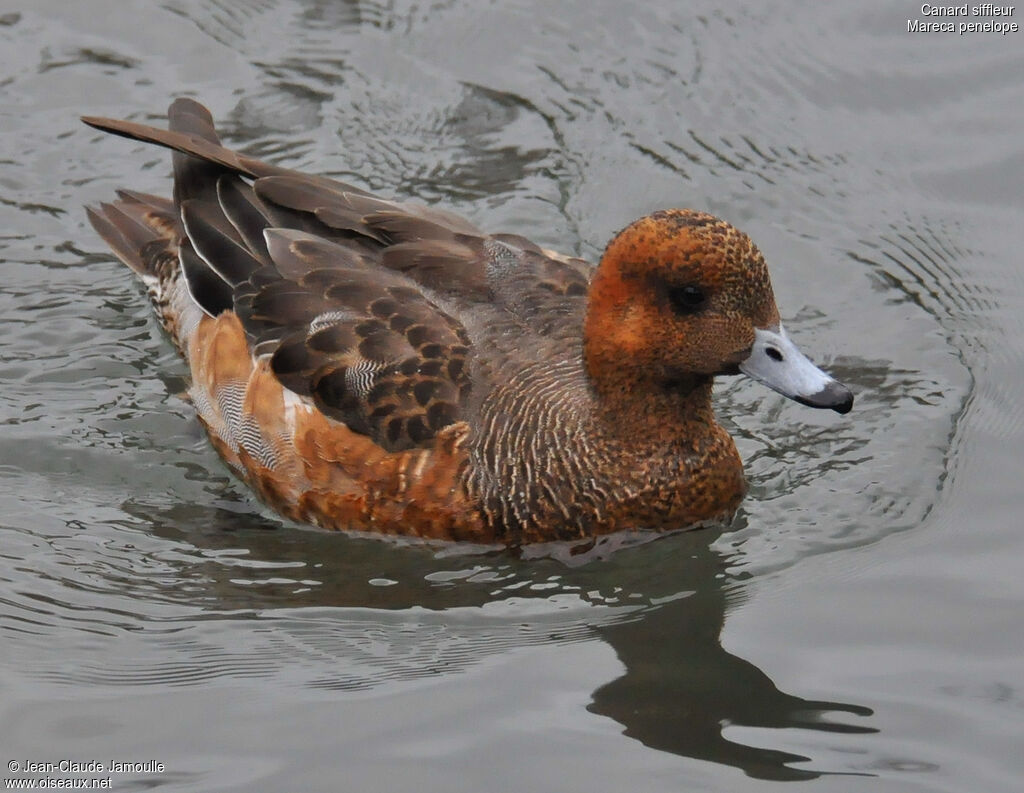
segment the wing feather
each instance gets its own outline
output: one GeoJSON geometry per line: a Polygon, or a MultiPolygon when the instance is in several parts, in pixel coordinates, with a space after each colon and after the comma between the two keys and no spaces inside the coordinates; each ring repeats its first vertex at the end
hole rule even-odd
{"type": "Polygon", "coordinates": [[[490,343],[486,333],[579,334],[590,268],[584,261],[553,255],[519,235],[487,235],[463,217],[433,207],[382,199],[352,185],[267,164],[222,146],[208,110],[192,100],[178,99],[169,109],[170,130],[162,130],[133,122],[96,118],[83,119],[96,128],[174,149],[175,201],[124,191],[119,202],[90,211],[90,220],[123,260],[142,273],[161,279],[183,276],[190,297],[210,316],[233,311],[242,323],[253,356],[268,356],[271,371],[286,388],[315,402],[324,414],[370,437],[389,451],[429,444],[441,429],[465,417],[471,386],[469,361],[474,349],[490,343]],[[480,337],[472,343],[460,318],[472,316],[480,337]],[[163,271],[176,247],[180,273],[163,271]],[[146,244],[161,244],[161,257],[146,254],[146,244]]]}

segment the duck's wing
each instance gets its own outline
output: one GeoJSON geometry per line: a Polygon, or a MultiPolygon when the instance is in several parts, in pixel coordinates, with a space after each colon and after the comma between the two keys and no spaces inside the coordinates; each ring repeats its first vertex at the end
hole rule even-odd
{"type": "Polygon", "coordinates": [[[458,215],[426,206],[384,200],[345,183],[270,165],[222,147],[207,109],[191,99],[178,99],[170,106],[168,131],[126,121],[90,117],[83,119],[91,127],[174,149],[174,202],[123,191],[121,201],[90,212],[92,223],[122,259],[147,276],[184,278],[190,298],[210,317],[233,311],[242,322],[253,356],[269,356],[273,374],[291,391],[314,400],[322,412],[394,451],[428,443],[441,428],[462,419],[471,384],[466,363],[472,343],[460,318],[479,311],[485,319],[475,326],[545,335],[567,327],[577,334],[590,270],[586,262],[549,255],[524,237],[486,234],[458,215]],[[167,233],[153,237],[157,226],[167,233]]]}
{"type": "MultiPolygon", "coordinates": [[[[152,281],[165,281],[165,295],[184,279],[188,298],[213,318],[230,311],[239,317],[253,358],[268,357],[273,374],[291,391],[314,401],[324,414],[367,436],[390,452],[429,444],[440,429],[459,420],[470,387],[465,363],[469,342],[465,328],[408,275],[380,266],[389,238],[371,223],[360,220],[368,207],[348,208],[358,198],[376,202],[354,188],[313,177],[306,184],[335,199],[321,213],[296,210],[264,199],[242,176],[290,180],[290,173],[229,152],[219,145],[208,113],[194,102],[178,100],[172,108],[170,132],[90,118],[91,124],[176,148],[174,202],[123,190],[120,201],[91,211],[90,219],[119,256],[152,281]]],[[[405,213],[404,222],[436,225],[443,215],[433,212],[405,213]]],[[[292,187],[292,182],[269,182],[270,192],[292,187]]],[[[446,227],[455,223],[444,215],[446,227]]]]}
{"type": "Polygon", "coordinates": [[[230,225],[216,224],[229,237],[238,235],[250,250],[262,251],[261,228],[266,226],[296,229],[372,254],[372,264],[399,273],[430,294],[461,306],[483,305],[495,311],[495,321],[519,324],[524,332],[544,335],[567,324],[578,326],[593,266],[586,261],[546,251],[519,234],[486,234],[457,214],[410,202],[386,201],[354,186],[333,179],[278,167],[222,147],[207,109],[191,99],[177,99],[169,109],[170,131],[128,121],[91,117],[82,118],[90,126],[120,135],[161,145],[175,150],[175,204],[197,201],[190,214],[197,215],[201,206],[212,220],[218,213],[209,206],[216,200],[230,225]],[[258,218],[249,209],[250,204],[257,208],[258,218]],[[246,227],[246,218],[257,221],[246,227]],[[251,186],[238,176],[253,180],[251,186]]]}

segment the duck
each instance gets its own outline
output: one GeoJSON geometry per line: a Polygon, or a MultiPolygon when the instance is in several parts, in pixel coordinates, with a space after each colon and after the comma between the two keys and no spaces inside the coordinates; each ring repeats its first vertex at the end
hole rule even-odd
{"type": "Polygon", "coordinates": [[[642,217],[614,235],[596,265],[546,249],[515,233],[486,233],[463,217],[438,207],[382,198],[353,185],[267,163],[223,146],[208,109],[191,98],[178,98],[169,107],[167,130],[127,120],[83,116],[87,126],[173,150],[173,198],[121,189],[115,200],[87,208],[88,219],[115,255],[142,279],[159,320],[191,369],[188,396],[218,455],[267,505],[289,520],[335,530],[512,546],[590,538],[621,531],[669,531],[729,520],[747,491],[743,465],[733,440],[717,421],[711,400],[714,377],[743,374],[804,405],[846,414],[854,405],[851,390],[806,359],[783,328],[764,257],[749,237],[724,220],[695,209],[667,209],[642,217]]]}

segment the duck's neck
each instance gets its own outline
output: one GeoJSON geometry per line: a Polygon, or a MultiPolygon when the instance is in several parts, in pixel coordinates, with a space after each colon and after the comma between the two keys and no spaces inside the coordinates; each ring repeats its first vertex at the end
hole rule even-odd
{"type": "Polygon", "coordinates": [[[711,377],[698,375],[680,376],[659,380],[654,378],[630,379],[628,368],[617,378],[590,379],[596,395],[595,406],[596,417],[607,433],[637,445],[663,445],[677,439],[693,437],[695,428],[704,430],[716,424],[711,399],[713,381],[711,377]]]}

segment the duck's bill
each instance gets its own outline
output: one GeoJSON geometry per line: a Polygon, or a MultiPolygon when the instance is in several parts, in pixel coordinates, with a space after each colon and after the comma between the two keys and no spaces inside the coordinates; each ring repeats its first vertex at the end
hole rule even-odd
{"type": "Polygon", "coordinates": [[[843,415],[850,411],[854,400],[852,391],[820,369],[804,356],[788,337],[781,325],[776,328],[756,329],[754,343],[749,357],[739,365],[740,371],[776,391],[802,404],[817,408],[829,408],[843,415]]]}

